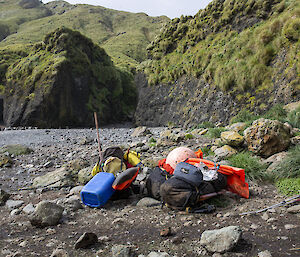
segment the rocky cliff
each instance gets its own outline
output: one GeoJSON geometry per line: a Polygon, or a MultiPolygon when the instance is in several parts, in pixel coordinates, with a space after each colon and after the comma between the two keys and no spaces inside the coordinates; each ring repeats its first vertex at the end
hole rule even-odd
{"type": "Polygon", "coordinates": [[[92,111],[96,111],[99,115],[99,119],[102,125],[109,122],[121,121],[127,118],[133,111],[136,103],[135,92],[132,75],[115,67],[110,58],[103,49],[96,45],[89,39],[79,33],[66,28],[60,28],[46,36],[43,42],[35,44],[28,55],[11,64],[6,73],[6,83],[4,95],[4,121],[7,126],[36,126],[40,127],[83,126],[93,125],[92,111]]]}
{"type": "Polygon", "coordinates": [[[135,117],[137,124],[155,125],[165,125],[171,122],[178,125],[196,125],[204,121],[217,122],[227,122],[241,110],[246,109],[257,114],[263,113],[278,103],[286,104],[300,100],[299,58],[300,46],[300,6],[299,1],[270,0],[262,1],[240,0],[215,0],[204,9],[199,11],[194,17],[184,17],[173,19],[147,48],[151,59],[141,64],[140,69],[141,73],[136,76],[136,82],[139,88],[139,102],[135,117]]]}

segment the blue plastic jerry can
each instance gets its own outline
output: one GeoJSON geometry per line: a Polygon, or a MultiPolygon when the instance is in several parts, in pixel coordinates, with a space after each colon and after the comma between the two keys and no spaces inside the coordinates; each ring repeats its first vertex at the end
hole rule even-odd
{"type": "Polygon", "coordinates": [[[115,179],[114,175],[112,173],[100,172],[93,177],[83,188],[80,193],[82,202],[86,205],[92,207],[100,207],[104,205],[109,199],[113,194],[115,191],[112,187],[112,185],[115,179]]]}

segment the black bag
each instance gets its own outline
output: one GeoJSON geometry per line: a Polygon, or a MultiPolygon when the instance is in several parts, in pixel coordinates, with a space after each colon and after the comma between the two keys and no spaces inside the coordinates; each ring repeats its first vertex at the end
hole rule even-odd
{"type": "Polygon", "coordinates": [[[162,184],[160,188],[160,193],[162,201],[167,204],[168,207],[179,210],[184,210],[188,207],[194,208],[200,205],[199,198],[200,196],[212,193],[217,192],[225,188],[226,188],[226,176],[218,172],[218,179],[211,181],[202,181],[199,187],[195,187],[194,185],[174,176],[169,179],[162,184]]]}
{"type": "Polygon", "coordinates": [[[161,198],[160,191],[160,187],[167,179],[171,177],[171,175],[167,172],[166,171],[159,168],[160,167],[155,167],[154,169],[150,171],[150,175],[148,177],[146,181],[146,185],[147,191],[149,196],[155,199],[160,200],[161,198]]]}
{"type": "Polygon", "coordinates": [[[122,149],[121,148],[116,146],[117,147],[110,147],[104,150],[106,151],[103,152],[102,159],[102,163],[106,161],[105,160],[109,158],[110,157],[116,157],[120,159],[122,161],[124,161],[123,156],[124,158],[124,153],[122,149]]]}
{"type": "Polygon", "coordinates": [[[200,168],[185,162],[181,162],[177,164],[175,169],[174,171],[174,175],[175,177],[180,179],[195,186],[195,187],[199,187],[203,181],[203,175],[200,168]]]}

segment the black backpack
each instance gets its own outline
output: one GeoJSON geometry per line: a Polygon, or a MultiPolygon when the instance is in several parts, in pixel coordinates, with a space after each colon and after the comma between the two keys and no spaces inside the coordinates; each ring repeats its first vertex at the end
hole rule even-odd
{"type": "Polygon", "coordinates": [[[158,200],[161,200],[160,190],[160,186],[168,179],[172,176],[167,172],[168,171],[163,170],[159,167],[155,167],[155,168],[151,170],[149,175],[146,181],[146,186],[148,194],[151,197],[158,200]]]}
{"type": "Polygon", "coordinates": [[[102,155],[102,162],[101,164],[105,162],[109,157],[115,157],[119,158],[122,161],[124,161],[123,156],[124,158],[124,153],[122,149],[121,148],[116,146],[117,147],[110,147],[106,149],[105,150],[102,155]]]}
{"type": "Polygon", "coordinates": [[[173,209],[180,210],[184,210],[188,207],[194,208],[199,206],[199,198],[200,196],[220,191],[226,187],[227,183],[226,176],[218,172],[218,179],[211,181],[202,181],[199,187],[195,187],[195,186],[178,177],[174,176],[169,179],[162,184],[160,188],[160,193],[162,201],[169,207],[173,209]]]}

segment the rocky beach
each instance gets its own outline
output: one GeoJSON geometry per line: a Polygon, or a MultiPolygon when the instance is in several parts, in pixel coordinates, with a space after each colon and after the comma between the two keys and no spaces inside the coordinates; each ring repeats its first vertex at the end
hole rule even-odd
{"type": "Polygon", "coordinates": [[[162,208],[160,202],[148,197],[143,187],[146,178],[151,169],[174,148],[178,146],[186,146],[194,150],[210,145],[215,141],[196,131],[193,137],[185,135],[193,133],[180,128],[143,128],[137,131],[133,128],[100,128],[102,148],[116,145],[140,152],[144,167],[134,183],[140,186],[139,191],[133,192],[124,199],[111,200],[102,208],[91,208],[82,204],[79,193],[83,186],[91,177],[90,173],[98,158],[98,152],[95,129],[7,129],[0,132],[0,148],[7,150],[4,154],[9,160],[0,168],[1,194],[0,220],[1,224],[0,240],[1,256],[140,256],[299,256],[299,237],[300,215],[299,205],[292,204],[271,209],[256,215],[238,215],[244,212],[260,209],[282,201],[286,196],[280,195],[273,184],[250,182],[250,199],[245,199],[228,192],[214,199],[213,203],[216,207],[216,211],[209,214],[192,214],[172,210],[166,207],[162,208]],[[39,205],[49,212],[43,214],[37,213],[39,205]],[[211,237],[220,239],[211,241],[211,237]],[[9,195],[8,201],[4,191],[9,195]],[[215,235],[205,235],[211,232],[215,235]]]}

